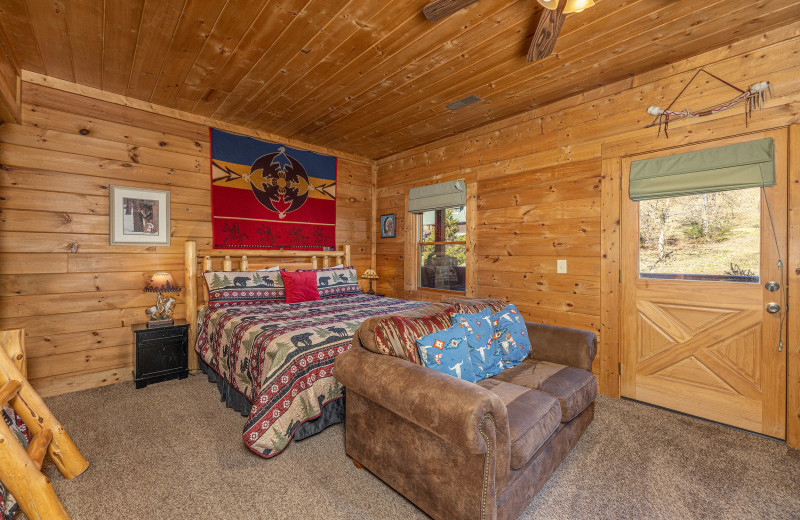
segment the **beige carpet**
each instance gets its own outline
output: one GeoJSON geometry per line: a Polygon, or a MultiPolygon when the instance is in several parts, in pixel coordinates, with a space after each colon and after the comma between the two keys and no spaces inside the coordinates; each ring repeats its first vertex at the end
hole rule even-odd
{"type": "MultiPolygon", "coordinates": [[[[245,419],[219,402],[217,387],[198,375],[185,380],[160,383],[138,391],[129,383],[46,399],[92,465],[86,473],[72,481],[65,481],[50,462],[45,469],[74,519],[179,519],[183,518],[224,519],[393,519],[426,518],[423,513],[368,472],[357,470],[345,455],[343,445],[344,425],[336,425],[309,439],[291,444],[283,454],[266,461],[246,450],[240,436],[245,419]]],[[[703,519],[713,518],[772,519],[800,518],[800,453],[779,442],[631,402],[600,397],[597,404],[596,419],[563,464],[521,517],[532,519],[634,518],[703,519]]]]}

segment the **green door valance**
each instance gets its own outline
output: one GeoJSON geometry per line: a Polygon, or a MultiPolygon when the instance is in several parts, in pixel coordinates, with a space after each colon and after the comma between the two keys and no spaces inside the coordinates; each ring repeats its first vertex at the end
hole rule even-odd
{"type": "Polygon", "coordinates": [[[772,137],[764,139],[664,157],[637,161],[632,161],[630,175],[630,196],[633,201],[683,196],[704,193],[776,185],[774,162],[774,147],[772,137]]]}
{"type": "Polygon", "coordinates": [[[426,211],[466,205],[466,186],[464,180],[457,180],[431,185],[416,188],[412,188],[409,193],[409,212],[414,213],[422,213],[426,211]]]}

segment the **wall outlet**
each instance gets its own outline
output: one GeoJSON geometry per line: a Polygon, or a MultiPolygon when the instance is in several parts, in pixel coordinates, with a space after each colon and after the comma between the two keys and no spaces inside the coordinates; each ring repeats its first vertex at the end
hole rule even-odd
{"type": "Polygon", "coordinates": [[[558,261],[557,259],[557,273],[562,274],[568,273],[567,272],[567,260],[563,259],[559,259],[558,261]]]}

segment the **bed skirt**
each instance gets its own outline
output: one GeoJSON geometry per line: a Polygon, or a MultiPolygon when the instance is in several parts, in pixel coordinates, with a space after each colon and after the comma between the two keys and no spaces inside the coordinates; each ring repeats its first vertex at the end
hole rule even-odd
{"type": "MultiPolygon", "coordinates": [[[[345,416],[345,398],[341,398],[332,401],[323,406],[320,416],[315,419],[309,420],[298,426],[293,436],[294,440],[301,440],[316,434],[334,424],[344,422],[345,416]]],[[[235,410],[243,416],[248,417],[252,406],[251,400],[230,385],[198,355],[198,361],[200,370],[207,375],[209,382],[215,382],[221,397],[221,402],[225,402],[227,407],[235,410]]]]}

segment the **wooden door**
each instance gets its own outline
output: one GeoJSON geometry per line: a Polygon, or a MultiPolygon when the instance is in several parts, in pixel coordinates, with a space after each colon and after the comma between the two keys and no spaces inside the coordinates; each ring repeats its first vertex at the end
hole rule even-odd
{"type": "Polygon", "coordinates": [[[760,249],[760,264],[757,281],[751,279],[750,283],[710,280],[706,275],[652,279],[640,274],[639,203],[629,200],[628,181],[623,181],[621,273],[622,291],[622,362],[621,395],[627,397],[775,437],[785,439],[786,399],[786,363],[785,328],[780,313],[770,313],[765,309],[768,302],[786,303],[781,298],[784,287],[773,293],[763,286],[768,280],[786,284],[787,275],[779,267],[779,249],[785,267],[787,250],[787,133],[781,130],[752,134],[622,159],[622,179],[628,179],[631,161],[709,148],[770,137],[774,138],[777,185],[762,190],[760,197],[760,238],[753,238],[754,250],[760,249]],[[779,350],[781,336],[785,345],[779,350]],[[765,195],[769,200],[770,216],[765,195]]]}

